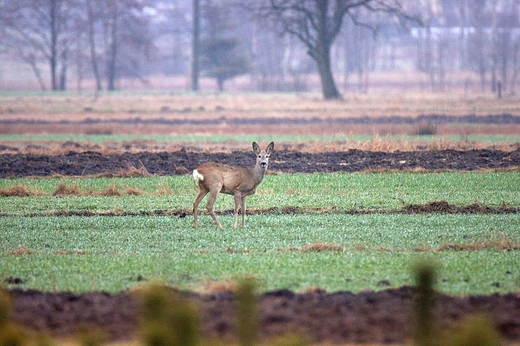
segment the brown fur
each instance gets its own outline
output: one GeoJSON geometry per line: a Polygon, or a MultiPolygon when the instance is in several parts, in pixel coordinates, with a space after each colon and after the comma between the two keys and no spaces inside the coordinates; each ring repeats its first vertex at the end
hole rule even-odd
{"type": "Polygon", "coordinates": [[[255,193],[257,187],[261,182],[267,170],[269,157],[274,148],[274,142],[270,143],[265,150],[261,150],[255,141],[252,145],[257,157],[255,168],[243,168],[212,162],[205,163],[196,168],[193,173],[194,178],[199,187],[199,193],[193,204],[194,228],[198,227],[197,209],[201,200],[209,193],[210,195],[206,208],[213,219],[218,228],[223,228],[215,215],[213,208],[218,193],[222,193],[234,195],[234,228],[237,228],[238,209],[242,209],[242,228],[245,228],[245,216],[246,208],[245,199],[247,196],[255,193]]]}

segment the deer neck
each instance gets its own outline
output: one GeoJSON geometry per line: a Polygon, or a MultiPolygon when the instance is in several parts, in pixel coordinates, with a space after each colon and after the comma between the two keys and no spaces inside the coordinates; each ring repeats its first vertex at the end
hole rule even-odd
{"type": "Polygon", "coordinates": [[[261,167],[261,165],[257,164],[254,168],[250,169],[250,172],[256,185],[260,184],[260,183],[263,179],[267,169],[267,167],[261,167]]]}

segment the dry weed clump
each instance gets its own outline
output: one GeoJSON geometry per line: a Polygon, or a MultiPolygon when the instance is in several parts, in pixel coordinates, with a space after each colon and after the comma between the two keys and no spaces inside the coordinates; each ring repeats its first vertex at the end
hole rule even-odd
{"type": "Polygon", "coordinates": [[[54,196],[80,196],[84,194],[80,191],[78,184],[68,185],[64,183],[60,183],[52,194],[54,196]]]}
{"type": "Polygon", "coordinates": [[[233,293],[237,292],[238,284],[236,280],[227,279],[225,280],[208,280],[204,281],[198,285],[195,289],[196,293],[203,294],[211,295],[216,293],[225,292],[229,292],[233,293]]]}
{"type": "MultiPolygon", "coordinates": [[[[87,196],[91,195],[106,196],[121,196],[122,194],[117,187],[115,182],[113,182],[104,189],[100,191],[95,192],[95,191],[82,192],[77,184],[69,185],[64,183],[60,183],[52,194],[54,196],[87,196]]],[[[127,187],[125,190],[128,194],[139,194],[143,192],[138,189],[135,189],[127,187]]]]}
{"type": "Polygon", "coordinates": [[[115,182],[114,182],[111,184],[105,189],[99,192],[98,191],[98,195],[103,196],[121,196],[121,193],[118,189],[115,182]]]}
{"type": "Polygon", "coordinates": [[[7,188],[1,189],[0,190],[0,197],[25,197],[37,195],[40,195],[40,193],[36,191],[32,190],[29,190],[26,186],[21,184],[18,184],[7,188]]]}
{"type": "Polygon", "coordinates": [[[175,193],[170,187],[166,185],[162,182],[161,181],[158,185],[158,187],[157,191],[153,192],[152,194],[157,196],[164,195],[174,195],[175,193]]]}
{"type": "Polygon", "coordinates": [[[126,194],[129,195],[135,196],[144,195],[145,193],[144,191],[138,188],[131,187],[125,186],[124,189],[126,194]]]}

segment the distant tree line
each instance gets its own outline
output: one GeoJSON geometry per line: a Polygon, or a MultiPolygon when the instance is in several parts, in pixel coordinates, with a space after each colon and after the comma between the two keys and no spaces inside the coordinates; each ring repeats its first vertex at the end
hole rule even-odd
{"type": "Polygon", "coordinates": [[[256,91],[306,90],[308,75],[319,75],[324,98],[341,98],[342,92],[353,86],[365,93],[369,88],[369,73],[373,71],[400,71],[414,69],[427,75],[430,90],[445,91],[447,74],[456,70],[476,73],[482,90],[515,92],[520,66],[520,0],[174,0],[0,0],[0,53],[2,58],[22,61],[32,68],[41,89],[66,90],[72,80],[80,90],[85,79],[94,80],[96,90],[116,90],[118,78],[136,78],[146,85],[149,75],[191,75],[192,89],[198,90],[198,75],[214,78],[219,89],[224,90],[226,81],[242,74],[249,74],[256,91]]]}

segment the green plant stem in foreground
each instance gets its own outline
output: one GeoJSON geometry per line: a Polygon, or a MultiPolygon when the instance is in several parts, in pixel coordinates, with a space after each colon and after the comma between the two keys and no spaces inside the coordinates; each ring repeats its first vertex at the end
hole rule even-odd
{"type": "MultiPolygon", "coordinates": [[[[454,294],[485,294],[517,291],[520,284],[518,265],[520,261],[520,251],[507,249],[507,244],[520,244],[520,215],[326,215],[256,215],[248,218],[249,229],[233,231],[230,227],[218,232],[208,220],[197,231],[191,227],[192,218],[152,217],[0,217],[0,276],[5,286],[36,289],[81,292],[93,290],[117,292],[142,284],[144,279],[165,283],[181,289],[200,289],[208,282],[235,279],[250,275],[256,277],[263,290],[287,288],[299,291],[319,286],[329,291],[350,291],[375,290],[412,284],[412,266],[420,258],[428,258],[439,264],[439,279],[436,288],[444,292],[454,294]],[[467,244],[492,244],[473,250],[440,250],[439,246],[446,243],[467,244]],[[322,251],[315,251],[305,247],[311,244],[336,245],[322,251]],[[19,278],[24,283],[16,285],[6,283],[6,278],[19,278]]],[[[232,216],[222,216],[223,225],[232,225],[232,216]]]]}

